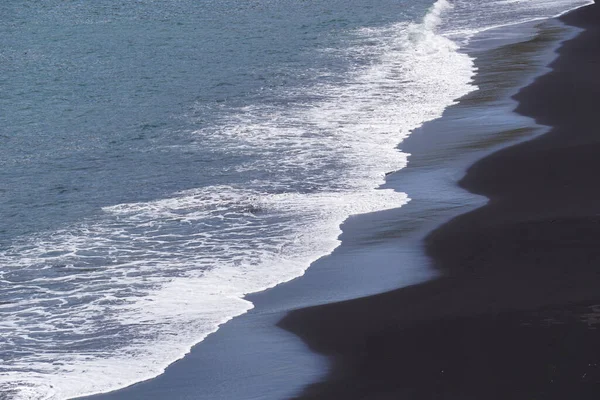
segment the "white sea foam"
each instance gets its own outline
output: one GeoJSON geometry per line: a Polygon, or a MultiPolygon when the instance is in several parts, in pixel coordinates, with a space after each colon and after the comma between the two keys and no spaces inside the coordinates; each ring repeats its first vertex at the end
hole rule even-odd
{"type": "Polygon", "coordinates": [[[266,177],[238,186],[212,186],[174,194],[167,199],[105,207],[100,215],[58,231],[26,237],[0,252],[0,286],[10,301],[0,304],[0,338],[8,350],[0,371],[0,391],[15,399],[63,399],[116,389],[157,375],[228,320],[253,308],[244,296],[302,275],[310,263],[336,249],[341,223],[350,215],[400,207],[409,200],[406,194],[378,188],[386,172],[404,168],[408,155],[397,150],[397,144],[424,122],[438,117],[458,98],[474,89],[470,82],[474,73],[472,59],[458,52],[458,46],[436,30],[451,6],[446,0],[438,0],[420,24],[406,23],[357,31],[347,54],[366,55],[370,62],[345,76],[342,83],[321,85],[280,95],[289,100],[286,106],[260,105],[239,109],[224,123],[194,133],[200,146],[226,148],[233,153],[251,155],[248,162],[238,167],[238,172],[259,171],[266,177]]]}
{"type": "Polygon", "coordinates": [[[242,298],[245,294],[262,290],[300,275],[313,260],[332,251],[337,245],[338,226],[347,215],[403,205],[408,200],[404,194],[383,190],[370,194],[323,193],[307,195],[289,193],[269,195],[226,187],[209,187],[179,194],[172,198],[148,203],[124,204],[107,208],[105,219],[24,241],[1,254],[2,264],[11,266],[11,270],[2,274],[1,280],[13,301],[0,306],[4,317],[0,322],[0,333],[13,342],[24,342],[19,347],[24,354],[17,354],[2,367],[0,382],[3,391],[15,391],[15,399],[66,398],[127,385],[154,376],[229,319],[252,308],[252,304],[242,298]],[[299,225],[292,224],[300,215],[304,216],[299,225]],[[36,278],[30,279],[33,268],[36,278]]]}
{"type": "Polygon", "coordinates": [[[444,32],[445,36],[461,40],[466,40],[479,33],[493,29],[542,20],[559,16],[571,10],[594,2],[587,0],[498,0],[491,1],[486,0],[453,0],[454,7],[448,14],[440,26],[440,30],[444,32]]]}

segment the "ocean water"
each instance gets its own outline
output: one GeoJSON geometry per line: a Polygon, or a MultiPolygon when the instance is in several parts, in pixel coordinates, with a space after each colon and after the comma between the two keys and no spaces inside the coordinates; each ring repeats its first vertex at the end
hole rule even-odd
{"type": "Polygon", "coordinates": [[[476,73],[472,58],[460,50],[473,35],[490,28],[550,17],[588,2],[559,0],[460,1],[290,1],[284,0],[140,1],[15,1],[0,6],[0,234],[0,399],[64,399],[116,389],[155,376],[225,322],[253,307],[243,296],[298,277],[315,261],[338,246],[339,226],[349,215],[402,207],[411,194],[379,189],[387,172],[403,169],[410,157],[397,148],[413,129],[439,116],[460,97],[477,89],[471,82],[476,73]]]}

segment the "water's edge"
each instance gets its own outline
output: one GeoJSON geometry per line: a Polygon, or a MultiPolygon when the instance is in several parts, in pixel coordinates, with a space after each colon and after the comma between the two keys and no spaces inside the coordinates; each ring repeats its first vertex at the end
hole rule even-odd
{"type": "MultiPolygon", "coordinates": [[[[456,153],[446,157],[441,161],[452,167],[453,172],[431,171],[428,183],[437,182],[437,188],[444,188],[445,197],[434,204],[428,189],[417,182],[424,168],[435,168],[428,159],[435,151],[422,152],[427,146],[422,139],[449,122],[458,122],[457,115],[466,111],[462,108],[474,99],[467,96],[460,104],[446,109],[443,117],[416,130],[402,145],[403,150],[413,154],[408,168],[388,176],[384,187],[406,190],[412,185],[418,187],[414,195],[408,190],[414,201],[401,208],[378,213],[350,217],[342,226],[341,244],[328,256],[312,263],[305,276],[256,294],[245,296],[256,307],[250,312],[229,322],[192,349],[185,358],[168,367],[165,375],[120,391],[91,398],[149,398],[151,392],[160,399],[160,387],[168,386],[184,369],[196,368],[198,363],[223,352],[245,353],[235,346],[225,350],[222,344],[235,342],[241,348],[247,348],[240,336],[245,332],[253,338],[250,328],[266,323],[274,325],[284,312],[294,309],[368,295],[420,282],[431,277],[434,272],[424,267],[429,263],[421,254],[420,240],[429,230],[450,218],[482,204],[482,199],[466,195],[452,186],[467,166],[465,161],[470,162],[502,147],[513,144],[517,140],[524,140],[542,132],[528,122],[520,121],[518,125],[529,125],[529,130],[495,140],[491,135],[483,140],[472,137],[464,138],[456,153]],[[378,278],[361,282],[362,287],[349,289],[336,275],[353,275],[346,278],[356,282],[356,275],[366,278],[360,264],[374,259],[380,264],[377,268],[378,278]],[[409,271],[408,278],[397,279],[398,256],[407,264],[419,264],[421,268],[409,271]],[[410,223],[412,218],[423,213],[427,207],[435,211],[435,217],[417,227],[410,223]],[[404,243],[399,250],[395,239],[385,236],[389,225],[404,243]],[[359,258],[351,248],[358,245],[361,249],[359,258]],[[206,350],[209,345],[219,349],[217,354],[206,350]],[[338,269],[340,264],[351,265],[342,272],[338,269]],[[366,227],[371,236],[360,234],[366,227]],[[399,233],[397,226],[408,226],[399,233]]],[[[287,349],[294,348],[295,357],[303,358],[307,383],[326,372],[326,362],[318,357],[305,355],[306,349],[293,337],[271,328],[267,336],[277,340],[254,345],[251,353],[246,349],[246,357],[253,359],[280,346],[287,349]]],[[[294,370],[287,373],[295,374],[296,388],[290,387],[289,376],[282,378],[282,392],[293,393],[301,387],[298,371],[300,363],[295,363],[294,370]]],[[[205,387],[209,398],[232,398],[224,392],[222,396],[217,395],[201,383],[212,380],[204,375],[200,382],[187,382],[197,388],[205,387]]],[[[555,37],[540,54],[547,58],[559,44],[555,37]]],[[[528,81],[543,73],[544,65],[531,65],[538,73],[530,71],[528,81]]],[[[509,94],[504,92],[503,107],[510,103],[509,94]]],[[[521,29],[529,30],[537,23],[522,24],[521,29]]],[[[566,41],[574,32],[562,32],[566,41]]],[[[257,392],[263,393],[267,388],[257,386],[257,392]]],[[[490,31],[483,36],[493,37],[495,33],[490,31]]],[[[270,394],[277,398],[276,392],[270,388],[270,394]]],[[[456,124],[455,131],[465,127],[456,124]]],[[[485,71],[480,65],[479,76],[485,71]]],[[[480,48],[473,53],[483,52],[480,48]]]]}

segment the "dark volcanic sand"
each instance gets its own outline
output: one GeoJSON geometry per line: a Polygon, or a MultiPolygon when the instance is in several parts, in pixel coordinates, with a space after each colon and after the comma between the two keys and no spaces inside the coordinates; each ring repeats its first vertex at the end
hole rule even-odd
{"type": "Polygon", "coordinates": [[[301,395],[300,399],[476,399],[481,400],[600,399],[600,311],[600,124],[600,9],[599,5],[581,8],[561,18],[565,23],[586,28],[583,33],[562,45],[559,58],[551,65],[553,71],[537,80],[515,96],[519,103],[518,111],[554,128],[543,136],[494,153],[473,165],[460,183],[462,187],[491,199],[489,205],[458,217],[434,231],[427,237],[427,251],[444,277],[427,283],[366,298],[293,311],[279,325],[301,336],[313,350],[333,357],[332,372],[325,382],[312,385],[301,395]]]}

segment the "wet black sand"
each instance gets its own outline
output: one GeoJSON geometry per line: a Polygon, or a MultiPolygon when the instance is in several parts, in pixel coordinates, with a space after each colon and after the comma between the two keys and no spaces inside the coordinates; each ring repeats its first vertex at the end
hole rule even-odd
{"type": "Polygon", "coordinates": [[[426,249],[442,277],[430,282],[370,297],[298,310],[288,314],[279,325],[297,334],[314,350],[333,357],[332,371],[326,381],[309,386],[299,398],[308,399],[600,399],[600,318],[600,186],[597,182],[600,162],[600,6],[588,6],[561,17],[568,24],[585,28],[584,32],[560,47],[559,57],[551,66],[553,71],[519,92],[517,111],[553,128],[549,132],[533,140],[504,149],[474,164],[460,183],[463,188],[491,199],[488,205],[458,217],[435,230],[426,238],[426,249]]]}

